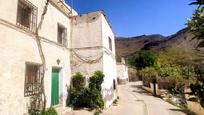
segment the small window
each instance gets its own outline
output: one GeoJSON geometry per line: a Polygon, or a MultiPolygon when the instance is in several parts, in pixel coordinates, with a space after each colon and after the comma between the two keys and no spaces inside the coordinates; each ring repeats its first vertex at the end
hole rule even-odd
{"type": "Polygon", "coordinates": [[[26,29],[30,31],[35,32],[37,21],[37,9],[33,4],[26,0],[19,0],[18,4],[17,19],[17,25],[21,27],[22,28],[26,29]]]}
{"type": "Polygon", "coordinates": [[[65,46],[67,45],[67,29],[63,26],[60,24],[58,24],[58,36],[57,43],[65,46]]]}
{"type": "Polygon", "coordinates": [[[112,52],[112,40],[109,36],[109,48],[112,52]]]}
{"type": "Polygon", "coordinates": [[[39,65],[27,64],[26,65],[26,70],[25,81],[25,85],[24,89],[25,87],[24,94],[26,96],[31,96],[36,94],[39,93],[40,77],[40,67],[39,65]]]}
{"type": "Polygon", "coordinates": [[[117,80],[113,79],[113,89],[116,90],[116,81],[117,80]]]}

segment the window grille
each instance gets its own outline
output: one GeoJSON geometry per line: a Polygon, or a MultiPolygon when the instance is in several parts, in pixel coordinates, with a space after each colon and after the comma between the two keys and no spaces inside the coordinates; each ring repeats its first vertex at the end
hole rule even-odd
{"type": "Polygon", "coordinates": [[[37,7],[36,7],[31,3],[27,0],[19,0],[18,4],[17,19],[17,25],[22,28],[28,30],[32,32],[35,32],[36,31],[37,21],[37,7]]]}
{"type": "Polygon", "coordinates": [[[24,91],[24,95],[27,96],[31,96],[39,93],[40,87],[40,76],[41,72],[40,71],[40,67],[39,65],[27,64],[26,67],[25,83],[24,91]]]}

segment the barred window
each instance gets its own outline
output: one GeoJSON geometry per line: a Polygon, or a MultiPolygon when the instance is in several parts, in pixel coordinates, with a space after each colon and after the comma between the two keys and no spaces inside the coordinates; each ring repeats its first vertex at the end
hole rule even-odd
{"type": "Polygon", "coordinates": [[[28,30],[32,32],[35,32],[36,27],[37,23],[37,7],[36,7],[31,3],[27,0],[19,0],[18,4],[17,19],[17,25],[24,29],[28,30]]]}
{"type": "Polygon", "coordinates": [[[39,93],[40,79],[40,66],[38,65],[30,64],[26,64],[26,70],[25,81],[25,85],[24,89],[25,87],[24,94],[26,96],[31,96],[36,94],[39,93]]]}
{"type": "Polygon", "coordinates": [[[62,25],[58,23],[58,34],[57,43],[65,46],[67,45],[67,29],[62,25]]]}

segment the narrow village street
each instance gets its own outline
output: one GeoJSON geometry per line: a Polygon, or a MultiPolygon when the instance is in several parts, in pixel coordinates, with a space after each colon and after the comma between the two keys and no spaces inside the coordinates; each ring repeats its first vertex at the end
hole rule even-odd
{"type": "MultiPolygon", "coordinates": [[[[166,102],[159,98],[154,97],[149,93],[148,93],[141,88],[140,82],[134,82],[124,85],[119,85],[118,88],[118,92],[119,100],[117,105],[111,107],[107,110],[104,110],[102,114],[103,115],[186,115],[182,110],[166,102]]],[[[76,110],[78,111],[73,111],[69,113],[66,114],[68,115],[93,115],[93,112],[89,112],[84,110],[76,110]]]]}

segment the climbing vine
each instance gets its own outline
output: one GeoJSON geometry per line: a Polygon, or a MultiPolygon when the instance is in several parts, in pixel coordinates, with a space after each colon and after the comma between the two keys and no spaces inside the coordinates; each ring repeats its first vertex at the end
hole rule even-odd
{"type": "Polygon", "coordinates": [[[35,34],[35,38],[38,48],[38,49],[42,63],[42,71],[41,75],[40,84],[35,88],[38,88],[39,92],[38,94],[34,95],[31,99],[30,105],[29,112],[31,115],[35,114],[39,114],[41,110],[42,111],[45,111],[46,107],[46,98],[44,86],[44,79],[46,67],[46,62],[44,54],[42,47],[42,45],[39,35],[39,31],[43,23],[45,15],[46,15],[48,6],[50,1],[51,0],[46,0],[45,7],[44,5],[43,13],[41,15],[41,19],[36,29],[35,34]]]}

